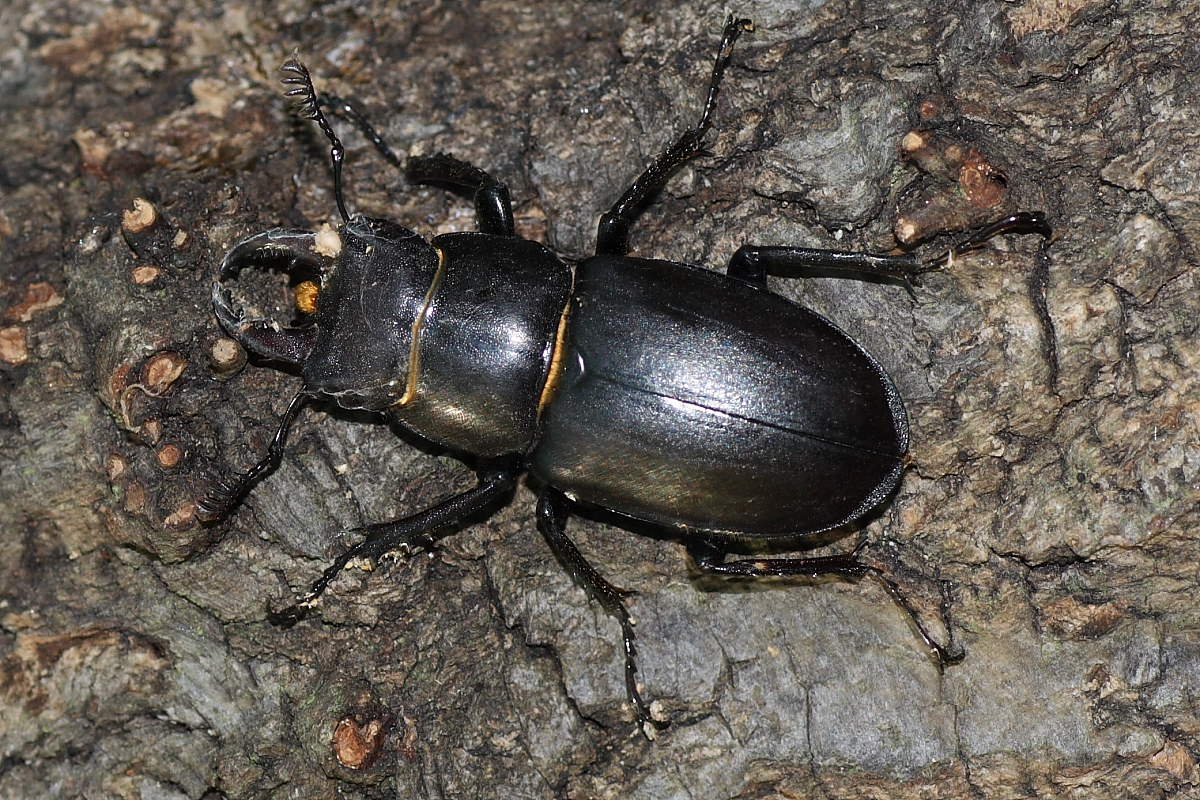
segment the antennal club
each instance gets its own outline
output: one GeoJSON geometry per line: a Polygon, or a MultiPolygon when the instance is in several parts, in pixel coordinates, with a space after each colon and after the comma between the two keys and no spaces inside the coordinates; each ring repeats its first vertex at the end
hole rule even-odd
{"type": "Polygon", "coordinates": [[[339,212],[344,222],[348,222],[349,218],[343,194],[341,170],[344,157],[344,147],[321,111],[319,107],[317,96],[309,72],[305,66],[293,57],[281,66],[281,71],[286,73],[281,82],[290,88],[285,91],[285,97],[297,98],[296,113],[305,118],[315,121],[331,144],[330,152],[332,163],[335,197],[339,212]]]}

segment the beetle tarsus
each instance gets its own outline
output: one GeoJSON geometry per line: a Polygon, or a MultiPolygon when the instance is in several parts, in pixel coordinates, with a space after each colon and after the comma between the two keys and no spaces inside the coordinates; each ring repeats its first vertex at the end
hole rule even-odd
{"type": "Polygon", "coordinates": [[[1015,213],[989,224],[970,231],[942,254],[925,262],[920,273],[952,267],[954,259],[980,246],[987,241],[999,235],[1010,234],[1036,234],[1048,241],[1054,233],[1042,211],[1015,213]]]}
{"type": "Polygon", "coordinates": [[[589,596],[620,623],[625,661],[624,672],[627,695],[636,712],[643,734],[647,725],[657,729],[666,728],[668,723],[654,718],[637,685],[637,672],[634,622],[621,599],[629,593],[612,585],[586,560],[564,532],[570,513],[570,502],[562,492],[546,486],[539,497],[536,512],[537,526],[553,553],[568,572],[581,586],[589,596]]]}
{"type": "Polygon", "coordinates": [[[224,518],[233,510],[249,491],[251,487],[243,485],[245,477],[243,473],[239,473],[231,478],[218,478],[210,489],[207,495],[197,503],[197,517],[204,522],[212,522],[224,518]]]}
{"type": "Polygon", "coordinates": [[[932,658],[940,671],[946,667],[959,663],[965,658],[965,650],[953,641],[953,630],[948,618],[949,598],[946,582],[941,582],[942,602],[941,611],[950,640],[947,645],[940,645],[928,631],[914,608],[892,579],[877,567],[864,565],[868,573],[875,577],[895,603],[907,613],[911,623],[924,643],[932,658]]]}
{"type": "Polygon", "coordinates": [[[290,628],[309,616],[314,606],[301,602],[278,611],[272,611],[268,610],[267,619],[271,625],[285,629],[290,628]]]}
{"type": "Polygon", "coordinates": [[[1042,212],[1019,212],[970,232],[937,257],[922,261],[913,254],[872,253],[783,246],[742,245],[728,263],[727,274],[736,279],[759,286],[765,286],[767,275],[789,278],[824,276],[849,276],[881,279],[902,284],[911,292],[922,274],[949,268],[957,257],[978,247],[995,236],[1007,234],[1037,234],[1048,239],[1052,232],[1042,212]]]}
{"type": "MultiPolygon", "coordinates": [[[[895,603],[905,612],[940,669],[959,662],[965,657],[965,652],[951,642],[948,646],[940,645],[926,629],[916,611],[894,582],[880,568],[860,561],[858,557],[865,544],[865,540],[859,542],[852,552],[845,554],[796,558],[752,558],[725,562],[725,552],[711,542],[691,542],[688,547],[699,570],[709,574],[738,578],[783,577],[798,577],[815,578],[831,575],[855,581],[867,575],[875,577],[895,603]]],[[[947,617],[949,598],[943,583],[943,617],[947,617]]],[[[947,631],[952,634],[951,626],[946,622],[947,631]]]]}

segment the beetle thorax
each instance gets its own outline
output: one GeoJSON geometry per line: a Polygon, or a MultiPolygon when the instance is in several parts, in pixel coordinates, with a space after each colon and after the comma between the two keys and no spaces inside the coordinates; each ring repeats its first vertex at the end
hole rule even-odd
{"type": "Polygon", "coordinates": [[[433,241],[442,264],[417,326],[410,386],[389,412],[402,425],[431,440],[474,455],[488,457],[524,452],[532,443],[538,422],[538,403],[552,362],[557,327],[570,291],[571,270],[541,245],[518,238],[472,233],[443,234],[433,241]]]}

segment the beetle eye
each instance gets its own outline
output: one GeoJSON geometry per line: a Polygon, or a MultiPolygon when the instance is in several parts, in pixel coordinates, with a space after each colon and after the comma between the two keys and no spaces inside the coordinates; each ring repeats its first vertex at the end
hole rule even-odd
{"type": "Polygon", "coordinates": [[[312,281],[304,281],[297,285],[295,291],[295,304],[297,309],[303,313],[308,314],[312,314],[316,312],[319,289],[318,285],[312,281]]]}

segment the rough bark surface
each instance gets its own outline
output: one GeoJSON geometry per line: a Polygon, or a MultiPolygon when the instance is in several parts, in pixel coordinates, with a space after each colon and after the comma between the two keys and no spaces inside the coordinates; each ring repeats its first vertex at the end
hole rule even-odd
{"type": "MultiPolygon", "coordinates": [[[[846,798],[1155,797],[1200,794],[1200,614],[1197,610],[1200,360],[1196,307],[1200,220],[1200,9],[1190,2],[745,2],[758,28],[735,51],[707,156],[680,173],[632,236],[636,253],[721,267],[741,242],[870,249],[895,247],[894,227],[917,237],[1021,207],[1046,209],[1056,234],[1044,253],[1032,236],[996,239],[914,289],[841,280],[773,281],[773,287],[829,315],[876,354],[904,392],[913,426],[913,463],[897,495],[864,529],[872,559],[894,566],[938,635],[938,580],[950,586],[950,627],[969,655],[940,675],[920,648],[903,613],[871,582],[707,584],[693,578],[680,544],[577,519],[570,531],[592,563],[635,596],[643,682],[674,722],[653,744],[636,735],[622,687],[617,627],[569,580],[534,530],[530,490],[426,557],[339,579],[316,618],[284,631],[264,617],[303,591],[355,526],[424,507],[473,481],[458,460],[410,447],[383,426],[321,408],[300,418],[282,465],[226,524],[199,526],[193,506],[215,477],[249,466],[263,451],[298,380],[254,365],[228,375],[212,351],[221,336],[208,304],[214,269],[233,241],[268,227],[336,221],[324,143],[310,126],[292,121],[274,70],[297,48],[322,87],[356,98],[400,152],[452,151],[510,182],[521,232],[572,258],[589,253],[598,216],[698,110],[725,11],[723,3],[553,2],[106,3],[95,0],[9,0],[0,10],[0,797],[846,798]],[[930,149],[904,159],[899,145],[910,130],[936,130],[930,149]]],[[[406,182],[347,130],[349,203],[429,233],[473,227],[469,203],[406,182]]]]}

